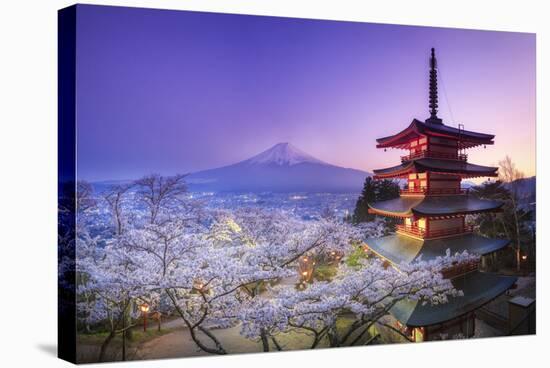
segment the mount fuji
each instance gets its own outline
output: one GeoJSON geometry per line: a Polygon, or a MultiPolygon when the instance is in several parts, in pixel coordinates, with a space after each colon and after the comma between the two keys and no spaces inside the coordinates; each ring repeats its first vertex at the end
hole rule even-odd
{"type": "Polygon", "coordinates": [[[359,192],[366,177],[372,174],[359,170],[335,166],[318,159],[288,143],[278,143],[269,149],[243,161],[231,165],[190,174],[187,178],[190,191],[239,192],[359,192]]]}

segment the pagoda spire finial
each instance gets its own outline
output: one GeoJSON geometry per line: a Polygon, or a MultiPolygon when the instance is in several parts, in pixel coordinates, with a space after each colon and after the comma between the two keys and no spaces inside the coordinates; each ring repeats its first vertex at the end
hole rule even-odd
{"type": "Polygon", "coordinates": [[[442,120],[437,117],[438,100],[437,85],[437,61],[435,57],[435,49],[431,47],[430,68],[429,93],[429,98],[430,118],[426,120],[427,123],[438,124],[442,124],[442,120]]]}

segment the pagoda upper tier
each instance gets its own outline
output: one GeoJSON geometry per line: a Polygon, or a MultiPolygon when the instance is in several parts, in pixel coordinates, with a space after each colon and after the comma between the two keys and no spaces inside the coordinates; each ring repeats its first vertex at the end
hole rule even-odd
{"type": "Polygon", "coordinates": [[[377,148],[390,148],[411,149],[411,143],[421,138],[430,137],[445,139],[457,141],[458,149],[470,148],[482,145],[490,145],[494,144],[494,135],[470,131],[444,125],[442,122],[432,122],[428,119],[425,123],[414,118],[412,123],[402,131],[394,135],[377,139],[377,148]]]}
{"type": "Polygon", "coordinates": [[[416,216],[433,217],[474,214],[497,211],[503,206],[503,202],[499,201],[479,199],[469,195],[450,195],[446,196],[401,196],[394,199],[369,203],[369,212],[385,216],[404,218],[416,216]]]}
{"type": "Polygon", "coordinates": [[[429,172],[443,174],[452,174],[458,177],[463,178],[488,177],[494,177],[498,176],[498,168],[473,164],[459,160],[453,160],[429,158],[419,158],[405,161],[399,165],[387,168],[373,170],[376,179],[404,177],[405,179],[409,174],[418,173],[422,173],[429,172]]]}

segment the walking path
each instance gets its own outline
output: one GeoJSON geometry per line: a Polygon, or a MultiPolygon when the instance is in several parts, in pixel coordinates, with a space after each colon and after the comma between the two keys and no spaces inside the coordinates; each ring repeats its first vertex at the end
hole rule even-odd
{"type": "MultiPolygon", "coordinates": [[[[211,355],[200,350],[191,338],[187,328],[182,327],[175,331],[145,343],[140,346],[136,355],[135,359],[139,360],[144,359],[174,358],[211,355]]],[[[227,351],[234,353],[257,352],[262,351],[261,343],[254,342],[243,337],[239,334],[240,326],[230,328],[215,330],[213,332],[227,351]]],[[[202,333],[198,331],[198,337],[206,343],[210,340],[202,333]]]]}
{"type": "MultiPolygon", "coordinates": [[[[192,340],[188,329],[180,317],[163,323],[163,328],[177,329],[175,331],[141,344],[134,359],[153,359],[186,357],[211,355],[199,349],[194,341],[192,340]]],[[[240,335],[240,324],[230,328],[220,329],[212,329],[211,331],[230,354],[240,353],[263,352],[263,347],[260,341],[255,342],[245,338],[240,335]]],[[[278,342],[285,348],[294,350],[307,348],[311,343],[312,339],[308,334],[295,332],[291,332],[278,337],[278,342]]],[[[212,341],[201,332],[197,330],[197,335],[199,339],[210,346],[212,341]]],[[[291,277],[281,280],[280,284],[292,285],[297,282],[297,277],[291,277]]],[[[262,297],[270,297],[267,291],[262,297]]]]}

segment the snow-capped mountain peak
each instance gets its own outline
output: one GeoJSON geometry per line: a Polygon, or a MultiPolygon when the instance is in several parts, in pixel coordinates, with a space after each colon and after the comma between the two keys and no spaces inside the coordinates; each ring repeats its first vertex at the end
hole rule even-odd
{"type": "Polygon", "coordinates": [[[366,176],[371,174],[363,171],[336,166],[322,161],[302,151],[289,143],[278,143],[267,150],[246,160],[222,167],[202,171],[191,174],[186,179],[191,191],[238,192],[310,192],[315,193],[344,192],[353,193],[360,192],[366,176]]]}
{"type": "Polygon", "coordinates": [[[242,162],[243,164],[254,165],[268,165],[291,166],[302,163],[326,164],[326,163],[308,154],[287,142],[279,143],[265,151],[249,159],[242,162]]]}

